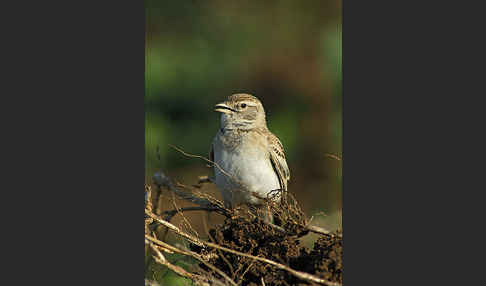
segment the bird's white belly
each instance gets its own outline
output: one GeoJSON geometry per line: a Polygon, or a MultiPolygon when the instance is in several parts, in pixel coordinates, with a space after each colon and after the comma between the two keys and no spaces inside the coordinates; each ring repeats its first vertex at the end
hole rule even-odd
{"type": "Polygon", "coordinates": [[[251,192],[255,192],[262,197],[267,197],[268,193],[272,191],[280,188],[280,183],[267,154],[261,150],[257,150],[254,152],[246,152],[243,154],[234,150],[226,150],[224,149],[219,152],[215,152],[215,162],[225,171],[223,172],[215,165],[215,174],[216,184],[221,190],[224,199],[226,203],[230,202],[234,205],[242,203],[251,203],[255,204],[259,202],[257,198],[251,195],[251,192]]]}

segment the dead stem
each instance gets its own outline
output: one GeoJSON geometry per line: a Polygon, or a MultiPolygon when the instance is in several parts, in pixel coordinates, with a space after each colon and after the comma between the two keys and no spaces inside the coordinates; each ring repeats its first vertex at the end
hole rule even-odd
{"type": "MultiPolygon", "coordinates": [[[[286,271],[290,273],[298,278],[329,286],[340,286],[341,284],[336,282],[332,282],[318,277],[314,275],[304,272],[295,270],[287,266],[269,259],[264,258],[255,256],[224,247],[214,243],[199,240],[199,239],[186,233],[185,233],[175,226],[157,217],[153,214],[148,213],[146,209],[146,214],[148,215],[156,221],[168,227],[172,231],[177,234],[187,239],[193,243],[200,246],[203,245],[211,247],[225,251],[231,253],[249,258],[269,264],[286,271]]],[[[151,236],[145,235],[146,238],[153,241],[152,238],[148,238],[151,236]]],[[[203,262],[205,265],[207,263],[203,262]]],[[[194,253],[195,255],[200,256],[194,253]]]]}
{"type": "MultiPolygon", "coordinates": [[[[170,178],[162,172],[157,172],[153,177],[155,185],[166,187],[181,199],[191,202],[199,206],[201,210],[205,209],[209,211],[213,211],[221,214],[227,217],[233,216],[231,210],[224,208],[223,203],[213,198],[206,197],[202,194],[198,194],[186,192],[174,186],[170,178]]],[[[325,235],[329,235],[331,232],[321,227],[305,224],[291,219],[289,215],[285,215],[289,222],[315,233],[325,235]]],[[[288,208],[279,208],[273,206],[272,209],[283,214],[282,209],[283,209],[287,212],[292,212],[301,213],[303,212],[294,205],[290,204],[289,203],[288,208]]],[[[266,224],[280,232],[284,233],[286,230],[274,224],[265,222],[266,224]]],[[[295,200],[289,193],[289,199],[295,200]]],[[[271,204],[271,200],[267,200],[271,204]]]]}
{"type": "MultiPolygon", "coordinates": [[[[237,286],[237,284],[229,277],[223,272],[217,268],[213,265],[207,262],[198,254],[194,252],[186,250],[183,250],[168,244],[150,236],[146,234],[145,237],[149,241],[154,243],[159,246],[164,250],[164,249],[168,249],[171,251],[181,254],[190,256],[194,258],[202,263],[212,270],[214,271],[223,277],[233,286],[237,286]]],[[[181,233],[182,232],[177,233],[180,235],[181,233]]],[[[196,237],[192,237],[193,240],[196,237]]]]}
{"type": "MultiPolygon", "coordinates": [[[[195,191],[195,187],[199,189],[202,184],[211,181],[206,177],[200,177],[197,185],[190,191],[185,191],[180,188],[185,185],[179,184],[177,188],[170,178],[161,172],[157,172],[153,177],[154,182],[158,187],[160,196],[160,187],[164,186],[172,192],[172,199],[175,210],[162,211],[158,210],[164,218],[154,213],[158,209],[152,205],[152,188],[146,185],[145,189],[146,195],[145,222],[146,228],[145,235],[146,243],[152,251],[155,262],[165,266],[179,275],[190,279],[197,285],[226,285],[230,284],[234,286],[240,285],[243,281],[245,274],[249,271],[256,261],[259,261],[285,271],[300,279],[328,286],[339,286],[343,284],[326,280],[312,274],[296,270],[284,264],[262,257],[256,256],[219,245],[220,241],[215,240],[209,233],[205,224],[205,230],[211,241],[205,241],[188,232],[185,227],[178,227],[169,222],[174,215],[180,214],[191,231],[192,227],[184,215],[185,211],[201,211],[216,212],[228,218],[233,217],[238,211],[225,208],[223,203],[207,194],[195,191]],[[147,227],[151,224],[166,226],[165,232],[170,231],[182,237],[193,244],[203,248],[214,248],[229,268],[231,273],[231,278],[225,273],[209,262],[205,256],[189,250],[178,248],[156,238],[155,233],[149,232],[147,227]],[[211,270],[221,276],[228,283],[224,283],[213,277],[205,270],[208,277],[199,274],[191,273],[180,267],[169,262],[160,250],[169,253],[177,253],[194,258],[211,270]],[[237,274],[244,269],[238,267],[236,271],[223,253],[224,252],[252,259],[251,264],[247,266],[242,275],[237,274]],[[175,203],[174,195],[198,206],[180,208],[175,203]]],[[[289,235],[304,235],[310,232],[328,236],[334,236],[331,232],[321,227],[310,225],[311,220],[307,219],[294,198],[290,195],[283,205],[275,203],[271,198],[262,198],[284,223],[282,227],[264,221],[265,224],[282,233],[289,235]]],[[[188,154],[176,147],[170,146],[187,156],[201,158],[209,162],[215,163],[201,156],[188,154]]],[[[260,282],[265,285],[263,277],[260,282]]],[[[338,232],[337,236],[342,237],[338,232]]]]}

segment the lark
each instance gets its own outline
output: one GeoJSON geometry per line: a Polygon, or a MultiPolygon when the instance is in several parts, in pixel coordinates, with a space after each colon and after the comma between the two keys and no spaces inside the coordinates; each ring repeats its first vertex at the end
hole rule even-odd
{"type": "Polygon", "coordinates": [[[229,96],[226,101],[215,105],[215,111],[221,112],[220,127],[210,147],[210,160],[214,162],[213,166],[215,174],[215,184],[220,190],[226,207],[231,208],[241,204],[246,204],[250,206],[260,206],[264,204],[261,198],[273,197],[275,201],[280,201],[282,192],[286,193],[288,182],[290,178],[290,172],[286,160],[282,143],[267,127],[265,112],[262,104],[258,98],[249,94],[240,93],[229,96]],[[277,196],[269,196],[270,192],[277,196]]]}

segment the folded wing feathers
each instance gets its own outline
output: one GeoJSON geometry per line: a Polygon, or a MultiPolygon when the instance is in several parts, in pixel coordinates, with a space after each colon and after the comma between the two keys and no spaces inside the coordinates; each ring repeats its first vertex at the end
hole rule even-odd
{"type": "Polygon", "coordinates": [[[277,173],[280,182],[281,188],[285,191],[287,191],[287,183],[290,179],[290,173],[285,157],[283,146],[280,141],[274,134],[270,133],[268,137],[270,147],[270,158],[275,170],[277,173]]]}

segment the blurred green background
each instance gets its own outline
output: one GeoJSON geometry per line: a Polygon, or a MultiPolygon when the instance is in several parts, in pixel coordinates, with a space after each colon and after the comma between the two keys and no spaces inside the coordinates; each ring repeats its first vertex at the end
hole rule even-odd
{"type": "MultiPolygon", "coordinates": [[[[328,154],[342,156],[342,109],[341,0],[325,1],[145,1],[146,11],[146,58],[145,89],[146,131],[146,179],[148,180],[155,170],[162,169],[177,181],[188,185],[196,183],[198,175],[209,175],[213,171],[205,167],[206,163],[199,159],[187,158],[167,145],[172,143],[187,152],[207,157],[210,144],[219,126],[219,114],[213,111],[213,106],[233,93],[251,93],[261,100],[266,110],[269,129],[279,137],[284,146],[291,175],[289,190],[298,200],[309,217],[323,211],[327,216],[316,216],[312,222],[334,229],[341,226],[342,192],[342,163],[328,154]],[[156,157],[159,146],[160,160],[156,157]]],[[[219,195],[214,186],[207,186],[203,190],[219,195]]]]}

